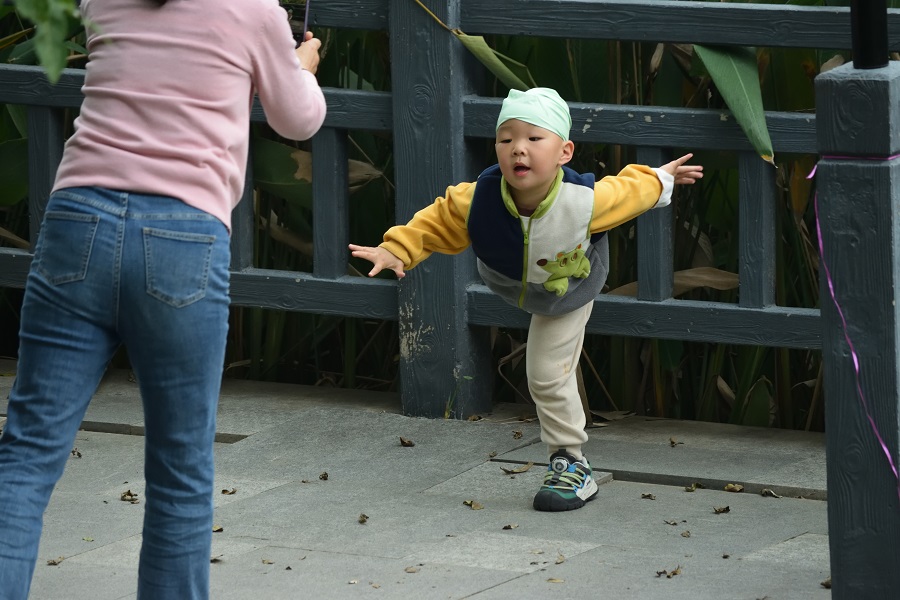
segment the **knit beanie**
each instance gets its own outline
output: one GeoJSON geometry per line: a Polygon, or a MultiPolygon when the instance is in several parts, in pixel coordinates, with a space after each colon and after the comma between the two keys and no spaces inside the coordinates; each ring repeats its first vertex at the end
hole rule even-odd
{"type": "Polygon", "coordinates": [[[569,133],[573,123],[566,103],[555,90],[548,88],[533,88],[524,92],[513,89],[503,102],[495,130],[499,128],[504,122],[510,119],[517,119],[548,130],[557,134],[565,141],[569,141],[569,133]]]}

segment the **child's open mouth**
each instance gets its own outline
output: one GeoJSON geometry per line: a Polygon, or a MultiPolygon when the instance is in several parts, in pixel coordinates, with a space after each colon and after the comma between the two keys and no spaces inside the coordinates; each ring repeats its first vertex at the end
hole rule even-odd
{"type": "Polygon", "coordinates": [[[518,175],[523,175],[530,171],[530,168],[526,166],[522,165],[517,165],[515,166],[514,167],[514,172],[518,175]]]}

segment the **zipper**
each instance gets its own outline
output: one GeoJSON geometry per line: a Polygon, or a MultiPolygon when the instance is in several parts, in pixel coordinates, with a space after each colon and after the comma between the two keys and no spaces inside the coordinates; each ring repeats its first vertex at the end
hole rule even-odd
{"type": "MultiPolygon", "coordinates": [[[[523,308],[527,286],[527,277],[529,249],[529,236],[532,223],[532,219],[529,217],[527,230],[523,225],[522,229],[524,238],[523,259],[523,264],[522,287],[518,303],[518,308],[523,308]]],[[[521,224],[521,217],[520,219],[520,226],[521,224]]]]}

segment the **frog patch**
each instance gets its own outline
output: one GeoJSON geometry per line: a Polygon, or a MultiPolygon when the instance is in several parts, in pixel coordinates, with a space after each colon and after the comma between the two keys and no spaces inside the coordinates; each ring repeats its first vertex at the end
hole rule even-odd
{"type": "Polygon", "coordinates": [[[562,296],[568,291],[568,277],[585,278],[590,274],[590,263],[587,259],[580,243],[576,248],[566,253],[562,252],[558,253],[555,260],[540,259],[535,263],[551,275],[542,286],[548,291],[553,292],[558,296],[562,296]]]}

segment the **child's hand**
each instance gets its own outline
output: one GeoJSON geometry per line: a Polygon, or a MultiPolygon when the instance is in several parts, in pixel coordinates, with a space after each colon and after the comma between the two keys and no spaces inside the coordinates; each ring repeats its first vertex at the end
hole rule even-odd
{"type": "Polygon", "coordinates": [[[403,278],[405,275],[403,262],[396,256],[384,248],[378,247],[366,247],[353,244],[349,244],[349,248],[352,256],[365,259],[373,263],[374,267],[368,274],[371,278],[384,269],[392,270],[398,278],[403,278]]]}
{"type": "Polygon", "coordinates": [[[319,55],[319,50],[321,46],[321,41],[315,38],[312,32],[307,31],[304,40],[295,51],[296,54],[302,68],[314,74],[316,73],[320,58],[319,55]]]}
{"type": "Polygon", "coordinates": [[[691,152],[671,162],[659,167],[673,176],[676,184],[693,184],[699,179],[703,177],[703,167],[700,165],[683,165],[694,156],[691,152]]]}

